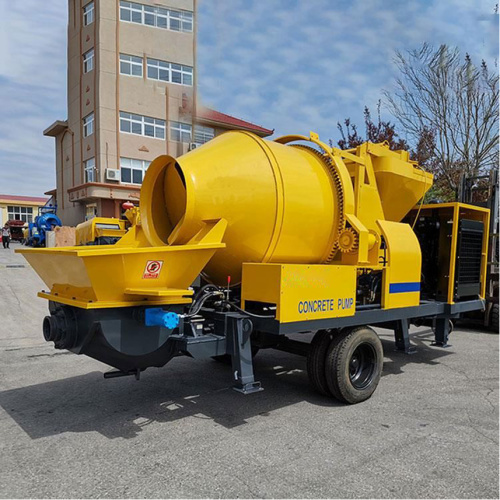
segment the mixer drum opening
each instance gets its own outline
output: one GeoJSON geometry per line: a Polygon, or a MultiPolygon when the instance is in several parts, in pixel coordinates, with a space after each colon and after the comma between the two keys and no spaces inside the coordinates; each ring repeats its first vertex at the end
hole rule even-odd
{"type": "Polygon", "coordinates": [[[169,156],[164,155],[157,158],[150,164],[141,189],[140,207],[142,224],[148,240],[154,247],[172,243],[169,238],[173,231],[181,222],[186,210],[186,183],[184,175],[180,166],[175,159],[169,156]]]}
{"type": "Polygon", "coordinates": [[[186,211],[186,203],[187,199],[186,186],[186,182],[183,171],[177,162],[168,164],[165,172],[164,181],[164,197],[165,203],[164,205],[169,223],[172,229],[167,242],[171,243],[171,238],[170,237],[182,220],[186,211]]]}

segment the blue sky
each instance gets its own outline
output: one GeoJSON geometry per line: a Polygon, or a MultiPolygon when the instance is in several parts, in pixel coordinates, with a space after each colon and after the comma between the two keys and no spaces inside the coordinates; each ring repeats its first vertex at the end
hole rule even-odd
{"type": "MultiPolygon", "coordinates": [[[[394,51],[416,48],[425,41],[435,44],[447,43],[470,53],[474,61],[485,59],[493,70],[498,56],[498,16],[493,13],[495,0],[249,0],[200,0],[198,48],[199,96],[205,104],[216,109],[276,130],[276,134],[318,132],[324,140],[338,138],[336,123],[348,116],[361,125],[364,104],[374,109],[383,89],[391,89],[396,73],[392,60],[394,51]]],[[[42,130],[55,120],[66,118],[66,0],[0,0],[0,193],[39,195],[55,186],[54,139],[42,137],[42,130]]]]}

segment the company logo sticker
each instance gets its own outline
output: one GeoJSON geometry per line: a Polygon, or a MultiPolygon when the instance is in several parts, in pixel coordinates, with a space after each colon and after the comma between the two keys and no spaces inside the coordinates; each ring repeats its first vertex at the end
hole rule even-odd
{"type": "Polygon", "coordinates": [[[163,265],[163,261],[149,260],[151,261],[147,261],[145,269],[143,275],[143,279],[156,279],[158,278],[161,271],[163,265]]]}

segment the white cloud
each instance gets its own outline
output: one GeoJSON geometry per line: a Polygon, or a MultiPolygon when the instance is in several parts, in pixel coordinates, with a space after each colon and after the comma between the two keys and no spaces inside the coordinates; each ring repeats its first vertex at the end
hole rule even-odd
{"type": "MultiPolygon", "coordinates": [[[[391,59],[395,49],[415,48],[424,41],[457,45],[478,60],[484,57],[491,65],[498,56],[498,16],[493,14],[494,1],[447,0],[426,0],[407,2],[396,0],[308,0],[201,0],[199,16],[199,46],[198,55],[200,83],[198,93],[206,105],[276,130],[276,134],[319,132],[324,140],[336,136],[336,123],[348,116],[361,123],[364,104],[374,108],[383,88],[391,85],[395,70],[391,59]]],[[[37,195],[55,186],[54,139],[42,137],[41,131],[52,122],[66,117],[66,0],[26,0],[11,2],[0,0],[0,192],[37,195]]]]}
{"type": "Polygon", "coordinates": [[[499,44],[492,43],[491,31],[497,32],[498,15],[492,18],[494,3],[485,1],[480,4],[464,0],[407,2],[392,0],[355,0],[349,3],[314,0],[309,2],[270,0],[266,2],[221,1],[201,3],[199,56],[201,95],[222,111],[277,129],[277,133],[304,133],[310,129],[317,130],[326,139],[336,134],[335,123],[349,116],[360,123],[364,104],[374,108],[381,95],[381,89],[390,86],[395,70],[392,60],[395,49],[415,48],[425,41],[437,44],[446,43],[459,46],[478,60],[485,57],[491,64],[499,44]]]}

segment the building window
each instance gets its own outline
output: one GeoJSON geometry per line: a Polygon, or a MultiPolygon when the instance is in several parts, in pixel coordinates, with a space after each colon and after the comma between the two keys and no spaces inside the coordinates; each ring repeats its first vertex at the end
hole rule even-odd
{"type": "Polygon", "coordinates": [[[152,79],[159,80],[169,82],[170,80],[170,67],[169,63],[163,61],[147,58],[147,78],[152,79]]]}
{"type": "Polygon", "coordinates": [[[193,32],[193,13],[188,11],[183,11],[158,7],[148,6],[132,2],[120,1],[120,21],[136,23],[176,31],[189,32],[193,32]]]}
{"type": "Polygon", "coordinates": [[[120,162],[121,182],[131,184],[142,184],[143,179],[146,171],[150,163],[149,161],[126,158],[120,158],[120,162]]]}
{"type": "Polygon", "coordinates": [[[126,75],[142,77],[143,75],[143,59],[140,57],[123,54],[120,54],[120,73],[126,75]]]}
{"type": "Polygon", "coordinates": [[[120,112],[120,131],[123,132],[128,133],[161,139],[165,139],[165,122],[164,120],[138,115],[124,112],[120,112]]]}
{"type": "Polygon", "coordinates": [[[180,65],[172,63],[171,66],[171,79],[172,83],[175,83],[192,86],[192,75],[193,71],[192,67],[180,65]]]}
{"type": "Polygon", "coordinates": [[[159,60],[148,58],[147,61],[147,78],[174,83],[191,86],[193,81],[193,68],[191,67],[159,60]]]}
{"type": "Polygon", "coordinates": [[[140,4],[129,2],[124,1],[120,1],[120,20],[134,23],[143,24],[143,6],[140,4]]]}
{"type": "Polygon", "coordinates": [[[8,216],[8,220],[17,220],[25,222],[32,222],[33,218],[33,207],[7,206],[8,216]]]}
{"type": "Polygon", "coordinates": [[[84,26],[87,26],[91,24],[94,20],[94,2],[89,2],[83,9],[83,22],[84,26]]]}
{"type": "Polygon", "coordinates": [[[90,49],[90,50],[83,54],[83,72],[86,73],[90,72],[93,69],[94,65],[94,49],[90,49]]]}
{"type": "Polygon", "coordinates": [[[187,143],[191,142],[191,135],[192,129],[191,125],[179,122],[171,122],[170,129],[170,137],[172,141],[183,142],[187,143]]]}
{"type": "Polygon", "coordinates": [[[90,113],[90,114],[86,116],[83,120],[83,137],[87,137],[93,134],[94,128],[94,113],[90,113]]]}
{"type": "Polygon", "coordinates": [[[96,173],[95,162],[95,158],[90,158],[84,162],[85,178],[85,182],[96,182],[96,173]]]}
{"type": "Polygon", "coordinates": [[[203,144],[214,138],[215,134],[214,128],[199,125],[195,125],[194,132],[194,142],[199,145],[203,144]]]}

